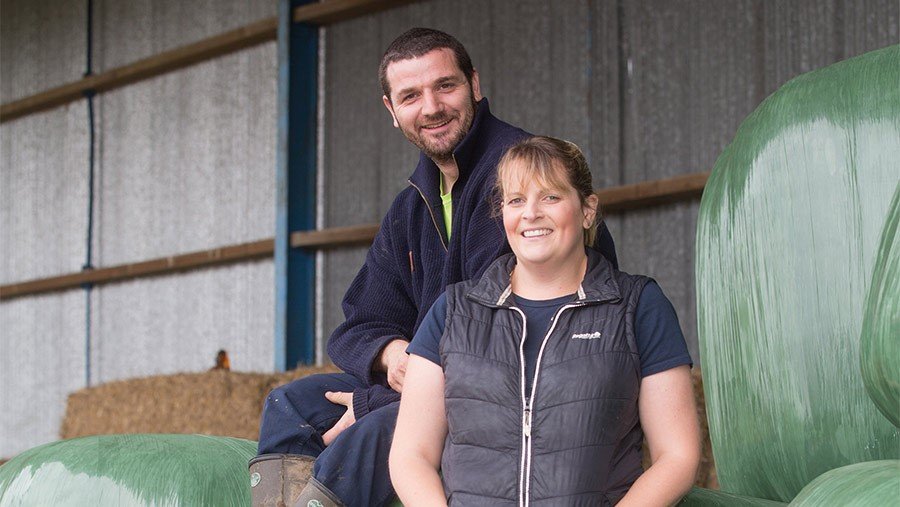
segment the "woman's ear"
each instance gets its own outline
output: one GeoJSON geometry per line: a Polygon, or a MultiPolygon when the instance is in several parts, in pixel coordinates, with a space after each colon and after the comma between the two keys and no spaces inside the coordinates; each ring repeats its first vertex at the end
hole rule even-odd
{"type": "Polygon", "coordinates": [[[599,203],[598,197],[593,193],[587,197],[583,206],[583,212],[584,216],[583,229],[589,229],[594,224],[597,214],[599,203]]]}

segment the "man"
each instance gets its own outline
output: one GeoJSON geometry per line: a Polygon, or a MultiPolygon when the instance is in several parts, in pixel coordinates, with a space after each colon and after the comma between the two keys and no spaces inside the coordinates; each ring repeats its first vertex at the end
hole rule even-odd
{"type": "MultiPolygon", "coordinates": [[[[346,321],[334,331],[327,346],[331,359],[347,373],[309,376],[270,392],[262,416],[258,457],[251,462],[254,505],[304,505],[313,500],[325,505],[386,505],[394,497],[387,462],[407,361],[406,348],[427,311],[448,284],[479,276],[492,260],[508,250],[501,228],[491,213],[496,164],[506,148],[529,134],[494,118],[480,90],[479,77],[464,47],[452,36],[435,30],[415,28],[398,37],[387,49],[379,69],[384,104],[394,124],[422,153],[407,187],[395,198],[367,255],[365,263],[345,295],[343,305],[346,321]],[[313,461],[313,473],[306,484],[313,461]]],[[[600,250],[615,264],[613,243],[604,227],[600,250]]]]}

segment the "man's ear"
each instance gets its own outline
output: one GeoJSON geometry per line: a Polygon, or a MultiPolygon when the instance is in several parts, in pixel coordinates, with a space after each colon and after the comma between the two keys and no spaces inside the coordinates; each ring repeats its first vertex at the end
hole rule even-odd
{"type": "Polygon", "coordinates": [[[472,89],[473,93],[473,98],[476,102],[480,101],[483,97],[480,88],[480,82],[479,75],[477,70],[473,69],[473,74],[471,80],[472,89]]]}
{"type": "Polygon", "coordinates": [[[392,104],[389,98],[384,94],[382,98],[384,105],[390,114],[392,118],[393,125],[395,128],[399,128],[399,124],[395,115],[392,104]]]}

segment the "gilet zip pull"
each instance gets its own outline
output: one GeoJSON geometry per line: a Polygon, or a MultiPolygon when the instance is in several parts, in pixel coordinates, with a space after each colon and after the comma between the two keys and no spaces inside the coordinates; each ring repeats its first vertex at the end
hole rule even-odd
{"type": "Polygon", "coordinates": [[[523,421],[523,432],[526,438],[531,438],[531,411],[528,407],[524,410],[523,421]]]}

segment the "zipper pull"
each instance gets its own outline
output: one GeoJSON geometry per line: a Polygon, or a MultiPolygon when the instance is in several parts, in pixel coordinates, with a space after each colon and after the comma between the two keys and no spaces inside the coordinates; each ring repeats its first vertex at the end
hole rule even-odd
{"type": "Polygon", "coordinates": [[[523,422],[523,430],[524,434],[527,438],[531,438],[531,411],[527,407],[524,411],[523,422]]]}

